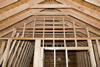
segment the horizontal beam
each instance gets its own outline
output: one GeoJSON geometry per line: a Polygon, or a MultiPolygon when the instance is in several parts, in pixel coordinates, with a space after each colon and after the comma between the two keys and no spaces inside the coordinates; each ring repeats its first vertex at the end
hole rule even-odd
{"type": "Polygon", "coordinates": [[[32,8],[73,8],[78,10],[82,12],[95,18],[100,19],[100,12],[98,12],[94,10],[87,7],[81,5],[72,1],[73,0],[67,0],[67,2],[66,0],[64,4],[36,4],[29,7],[32,8]],[[87,10],[84,10],[85,9],[87,10]]]}
{"type": "Polygon", "coordinates": [[[30,7],[31,8],[69,8],[69,6],[65,4],[37,4],[30,7]]]}
{"type": "Polygon", "coordinates": [[[100,37],[90,38],[34,38],[22,37],[10,37],[6,38],[4,37],[0,37],[0,40],[6,40],[10,39],[17,40],[32,40],[39,39],[50,40],[54,40],[52,39],[57,40],[65,40],[63,39],[68,40],[76,40],[74,39],[81,40],[86,40],[90,39],[95,40],[96,39],[100,39],[100,37]]]}
{"type": "Polygon", "coordinates": [[[48,47],[44,47],[45,50],[55,50],[53,49],[58,50],[66,50],[64,49],[71,50],[89,50],[89,47],[54,47],[56,48],[48,47]]]}
{"type": "MultiPolygon", "coordinates": [[[[54,28],[63,28],[63,26],[55,26],[54,28]]],[[[52,26],[45,26],[45,28],[52,28],[54,27],[52,26]]],[[[43,26],[36,26],[35,28],[43,28],[43,26]]],[[[26,27],[26,29],[32,29],[35,27],[26,27]]],[[[73,29],[73,27],[64,27],[68,29],[73,29]]],[[[83,29],[83,27],[74,27],[78,29],[83,29]]],[[[23,29],[25,27],[21,27],[18,29],[23,29]]]]}

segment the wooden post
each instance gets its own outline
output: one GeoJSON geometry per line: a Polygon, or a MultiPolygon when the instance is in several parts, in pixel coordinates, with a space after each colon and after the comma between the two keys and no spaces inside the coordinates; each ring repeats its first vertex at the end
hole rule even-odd
{"type": "Polygon", "coordinates": [[[92,42],[89,38],[88,40],[88,44],[90,48],[89,50],[90,52],[90,58],[92,66],[92,67],[96,67],[96,63],[94,53],[92,45],[92,42]]]}
{"type": "Polygon", "coordinates": [[[1,45],[0,52],[0,54],[4,54],[3,53],[6,43],[6,41],[3,41],[1,45]]]}
{"type": "Polygon", "coordinates": [[[34,23],[33,34],[33,39],[35,35],[35,28],[36,20],[36,16],[34,19],[34,23]]]}
{"type": "Polygon", "coordinates": [[[29,42],[28,42],[23,54],[22,60],[21,61],[19,67],[23,67],[24,63],[25,65],[25,60],[27,56],[28,51],[30,47],[29,44],[29,42]]]}
{"type": "Polygon", "coordinates": [[[43,29],[43,46],[44,48],[44,43],[45,31],[45,19],[44,17],[43,29]]]}
{"type": "Polygon", "coordinates": [[[68,50],[66,49],[65,48],[65,52],[66,56],[65,54],[66,58],[66,67],[68,67],[68,50]]]}
{"type": "MultiPolygon", "coordinates": [[[[75,22],[73,20],[73,24],[74,36],[76,38],[76,31],[75,27],[76,29],[75,24],[75,22]]],[[[75,47],[77,47],[77,39],[76,39],[75,40],[75,47]]]]}
{"type": "Polygon", "coordinates": [[[76,57],[77,55],[76,59],[77,57],[77,67],[80,67],[80,63],[79,52],[76,52],[76,57]]]}
{"type": "Polygon", "coordinates": [[[86,28],[87,34],[88,39],[90,36],[89,32],[88,27],[86,28]]]}
{"type": "MultiPolygon", "coordinates": [[[[6,59],[4,57],[6,55],[6,50],[4,51],[4,54],[2,55],[2,58],[1,57],[0,64],[3,61],[3,59],[6,59]]],[[[16,29],[14,27],[13,32],[11,37],[14,37],[16,33],[16,29]]],[[[8,42],[7,45],[8,46],[8,43],[9,43],[9,47],[8,48],[6,47],[7,50],[8,50],[7,52],[9,52],[11,43],[8,42]]],[[[7,59],[8,58],[5,62],[6,64],[9,58],[9,55],[8,55],[7,59]]],[[[12,42],[12,39],[11,42],[12,42]]],[[[2,67],[3,67],[3,64],[2,67]]],[[[5,34],[4,34],[5,35],[5,34]]],[[[9,41],[9,40],[8,40],[9,41]]],[[[9,53],[8,53],[9,54],[9,53]]],[[[4,62],[3,63],[4,63],[4,62]]]]}
{"type": "Polygon", "coordinates": [[[55,36],[55,30],[54,25],[55,27],[54,20],[54,16],[53,19],[53,47],[55,47],[55,38],[54,40],[55,36]]]}
{"type": "Polygon", "coordinates": [[[15,67],[16,63],[19,58],[22,48],[25,42],[24,40],[22,43],[18,54],[13,65],[15,67]]]}
{"type": "MultiPolygon", "coordinates": [[[[2,67],[6,67],[9,57],[7,56],[9,56],[9,52],[12,40],[13,39],[8,39],[7,46],[5,50],[4,57],[4,61],[2,65],[2,67]]],[[[14,28],[13,33],[11,37],[14,37],[16,33],[16,30],[14,28]]]]}
{"type": "Polygon", "coordinates": [[[56,50],[54,48],[54,67],[56,67],[56,50]]]}
{"type": "Polygon", "coordinates": [[[22,36],[23,38],[25,36],[25,32],[26,24],[25,22],[24,25],[22,36]]]}
{"type": "Polygon", "coordinates": [[[14,37],[16,33],[16,29],[14,27],[13,32],[11,37],[14,37]]]}
{"type": "Polygon", "coordinates": [[[28,47],[26,51],[25,56],[26,57],[24,57],[22,62],[23,62],[21,66],[21,67],[25,67],[25,62],[26,64],[27,58],[30,56],[28,56],[30,52],[31,48],[30,41],[28,45],[27,43],[28,47]]]}
{"type": "Polygon", "coordinates": [[[26,57],[26,61],[23,67],[26,67],[24,66],[29,67],[30,62],[33,54],[33,46],[31,45],[29,53],[27,59],[26,57]]]}
{"type": "Polygon", "coordinates": [[[41,54],[40,57],[40,67],[43,67],[44,55],[43,57],[44,53],[44,48],[39,48],[41,49],[40,54],[41,54]]]}
{"type": "Polygon", "coordinates": [[[87,56],[86,55],[86,51],[83,52],[84,58],[85,67],[88,67],[87,56]]]}
{"type": "Polygon", "coordinates": [[[4,58],[5,52],[3,52],[5,47],[6,43],[7,42],[3,41],[1,46],[0,53],[1,54],[3,55],[0,57],[0,66],[2,63],[4,58]]]}
{"type": "Polygon", "coordinates": [[[73,20],[73,24],[74,36],[76,39],[76,31],[75,26],[75,22],[73,20]]]}
{"type": "MultiPolygon", "coordinates": [[[[14,43],[13,41],[12,46],[10,50],[9,55],[10,56],[12,52],[17,41],[18,40],[14,40],[14,43]]],[[[17,33],[16,37],[20,36],[19,35],[19,33],[17,33]]]]}
{"type": "Polygon", "coordinates": [[[43,29],[43,37],[44,39],[45,27],[45,19],[44,17],[43,29]]]}
{"type": "Polygon", "coordinates": [[[65,25],[64,16],[63,18],[63,27],[64,39],[65,37],[65,25]]]}
{"type": "MultiPolygon", "coordinates": [[[[64,16],[63,18],[63,28],[64,38],[67,38],[65,36],[65,25],[64,16]]],[[[66,40],[64,39],[64,47],[66,47],[66,40]]]]}
{"type": "Polygon", "coordinates": [[[9,62],[8,67],[11,67],[11,65],[15,56],[20,45],[21,41],[18,41],[18,43],[16,47],[13,55],[12,56],[10,63],[9,62]]]}
{"type": "Polygon", "coordinates": [[[98,39],[96,39],[96,43],[99,56],[100,59],[100,47],[98,39]]]}
{"type": "Polygon", "coordinates": [[[24,52],[22,56],[21,61],[19,65],[19,67],[22,67],[23,63],[24,65],[24,60],[26,55],[29,48],[29,41],[26,45],[24,52]]]}
{"type": "Polygon", "coordinates": [[[97,65],[97,67],[100,67],[100,58],[98,53],[98,49],[96,44],[93,44],[94,51],[95,53],[95,57],[97,65]]]}
{"type": "Polygon", "coordinates": [[[8,59],[9,51],[12,40],[13,39],[9,39],[7,43],[7,48],[6,46],[5,52],[4,59],[2,67],[6,67],[8,59]]]}
{"type": "Polygon", "coordinates": [[[26,41],[20,54],[20,56],[18,60],[16,65],[14,66],[18,67],[20,64],[21,60],[23,56],[23,54],[27,45],[27,41],[26,41]]]}
{"type": "Polygon", "coordinates": [[[35,50],[34,54],[34,58],[33,62],[34,60],[33,67],[39,67],[40,62],[39,64],[40,58],[39,60],[40,52],[41,39],[36,39],[35,42],[35,50]]]}

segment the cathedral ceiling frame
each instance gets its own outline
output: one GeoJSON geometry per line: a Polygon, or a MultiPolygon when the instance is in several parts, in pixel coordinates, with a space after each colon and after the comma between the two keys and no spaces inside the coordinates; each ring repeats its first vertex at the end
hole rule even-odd
{"type": "MultiPolygon", "coordinates": [[[[97,19],[100,19],[100,13],[94,10],[74,2],[72,0],[66,0],[65,2],[64,0],[56,0],[63,3],[63,4],[56,4],[54,5],[54,4],[48,4],[49,5],[48,8],[51,8],[52,7],[52,8],[57,8],[57,6],[60,6],[60,8],[73,8],[76,9],[86,14],[91,16],[97,18],[97,19]],[[91,13],[92,13],[92,14],[91,13]]],[[[32,0],[22,5],[15,8],[13,9],[12,9],[0,15],[0,20],[6,19],[7,17],[9,17],[24,10],[29,8],[36,8],[37,6],[38,8],[47,8],[46,6],[47,6],[47,4],[45,5],[45,4],[38,4],[39,3],[45,0],[38,0],[37,1],[36,0],[34,1],[34,0],[32,0]],[[38,5],[40,5],[39,7],[38,5]],[[38,4],[38,5],[37,5],[38,4]]]]}
{"type": "MultiPolygon", "coordinates": [[[[74,8],[80,10],[78,11],[83,11],[83,7],[84,8],[88,9],[84,11],[88,12],[86,14],[89,12],[90,13],[94,11],[94,10],[91,9],[76,3],[71,0],[65,0],[67,1],[63,0],[55,0],[60,2],[64,4],[37,4],[43,1],[45,0],[38,0],[34,2],[34,0],[32,0],[30,1],[29,2],[15,8],[10,10],[11,11],[6,11],[8,12],[4,13],[1,15],[0,16],[1,17],[0,20],[2,20],[19,12],[24,10],[28,8],[34,8],[31,10],[29,11],[16,17],[0,25],[0,30],[2,30],[10,26],[11,25],[12,25],[23,19],[25,19],[25,18],[30,16],[33,15],[67,15],[72,16],[89,24],[99,29],[100,29],[99,24],[100,26],[99,22],[92,19],[76,12],[70,9],[62,9],[65,8],[74,8]],[[63,12],[59,12],[55,13],[57,12],[52,12],[48,14],[48,12],[38,12],[40,11],[45,8],[61,8],[59,9],[63,12]],[[34,9],[35,8],[37,8],[38,7],[38,9],[34,9]],[[24,9],[21,8],[25,7],[24,8],[24,9]],[[42,6],[38,6],[39,5],[40,5],[42,6]],[[46,6],[47,5],[49,6],[46,6]]],[[[100,14],[99,11],[97,14],[97,11],[96,11],[90,15],[96,14],[100,15],[99,14],[100,14]]],[[[92,16],[94,17],[96,15],[92,16]]],[[[97,18],[96,16],[95,18],[97,18]]]]}
{"type": "Polygon", "coordinates": [[[0,30],[5,29],[3,28],[9,27],[9,26],[14,24],[23,19],[32,15],[51,15],[52,13],[52,15],[56,14],[57,16],[58,14],[62,15],[60,14],[65,15],[69,15],[81,20],[87,23],[88,24],[89,24],[99,29],[100,29],[100,23],[99,22],[92,19],[88,17],[78,13],[72,10],[68,9],[67,9],[62,12],[57,12],[59,13],[52,12],[48,14],[48,12],[36,12],[41,10],[42,9],[33,10],[35,9],[31,10],[14,18],[0,25],[0,30]],[[8,23],[9,23],[9,24],[8,25],[8,23]]]}

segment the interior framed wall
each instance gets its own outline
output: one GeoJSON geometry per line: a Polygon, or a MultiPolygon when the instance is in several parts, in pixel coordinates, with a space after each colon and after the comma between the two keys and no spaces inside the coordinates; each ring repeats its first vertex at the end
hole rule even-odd
{"type": "MultiPolygon", "coordinates": [[[[80,59],[81,58],[82,61],[81,63],[83,64],[83,63],[86,64],[86,63],[84,63],[85,61],[87,62],[87,65],[88,67],[92,67],[94,66],[97,67],[96,62],[95,62],[95,55],[94,55],[93,47],[89,45],[92,45],[92,41],[91,40],[87,40],[87,44],[88,44],[88,46],[85,46],[85,47],[76,47],[75,45],[74,47],[65,47],[65,46],[64,47],[55,47],[55,46],[52,46],[52,47],[50,46],[47,47],[47,46],[44,46],[44,47],[41,46],[41,42],[42,42],[40,38],[39,41],[38,40],[36,40],[37,43],[39,43],[38,45],[40,45],[40,46],[36,49],[37,51],[35,52],[38,53],[39,55],[37,55],[35,54],[36,56],[39,56],[37,57],[38,58],[38,62],[41,62],[39,64],[40,67],[45,67],[45,63],[44,62],[45,62],[44,60],[45,60],[45,56],[44,53],[45,53],[45,50],[48,50],[53,52],[53,55],[52,55],[53,56],[53,64],[55,65],[53,67],[57,67],[57,64],[56,64],[57,63],[57,60],[56,57],[57,57],[57,51],[61,51],[64,50],[65,51],[66,67],[70,67],[69,61],[70,60],[68,56],[69,56],[69,54],[70,52],[69,51],[73,51],[73,52],[76,51],[75,55],[76,54],[77,60],[76,61],[77,61],[77,66],[76,67],[79,67],[79,60],[78,59],[80,59]],[[86,59],[86,57],[88,57],[89,60],[87,61],[82,59],[82,57],[84,57],[86,59]],[[40,50],[37,50],[38,49],[40,48],[40,50]],[[83,56],[81,57],[81,55],[83,56]],[[77,56],[80,55],[80,56],[77,56]],[[87,54],[85,55],[85,54],[87,54]],[[90,62],[88,63],[88,62],[90,62]],[[39,42],[40,42],[40,43],[39,42]],[[78,54],[77,54],[78,53],[78,54]],[[87,56],[86,56],[87,55],[87,56]],[[85,57],[86,56],[86,57],[85,57]],[[79,57],[80,57],[80,58],[79,57]]],[[[35,64],[37,59],[36,60],[34,60],[34,64],[38,66],[38,64],[35,64]]],[[[56,43],[55,42],[57,41],[53,41],[53,43],[52,44],[56,45],[56,43]],[[55,44],[54,43],[55,43],[55,44]]],[[[84,65],[83,67],[85,67],[84,65]]],[[[84,40],[83,41],[84,42],[84,40]]],[[[50,41],[50,42],[52,42],[50,41]]],[[[45,43],[44,43],[45,44],[45,43]]],[[[49,53],[49,52],[48,53],[49,53]]],[[[34,58],[35,58],[35,57],[34,58]]]]}
{"type": "MultiPolygon", "coordinates": [[[[64,50],[65,56],[64,54],[66,61],[66,67],[70,67],[70,63],[67,61],[70,59],[69,56],[70,51],[72,51],[76,53],[78,53],[77,51],[79,51],[79,56],[81,59],[85,53],[87,56],[87,52],[89,54],[91,65],[90,67],[99,67],[99,64],[96,62],[99,62],[100,60],[97,60],[99,55],[100,58],[99,47],[100,49],[100,35],[97,34],[90,31],[87,27],[83,27],[76,22],[68,21],[65,16],[54,17],[50,16],[44,17],[46,16],[41,16],[43,17],[38,17],[34,18],[34,21],[29,23],[24,23],[24,25],[23,26],[8,32],[1,36],[0,40],[3,40],[7,42],[6,49],[4,53],[3,52],[3,56],[6,51],[6,55],[3,57],[4,63],[2,60],[3,64],[3,67],[7,67],[6,66],[9,65],[8,67],[9,67],[14,63],[13,60],[11,61],[13,62],[8,62],[9,58],[10,57],[7,57],[11,50],[12,46],[11,46],[12,44],[18,46],[16,47],[14,46],[16,50],[14,51],[13,52],[14,56],[13,58],[10,56],[12,60],[14,58],[18,52],[16,51],[22,52],[22,50],[19,51],[18,49],[20,49],[19,47],[20,43],[26,47],[28,49],[24,49],[23,52],[25,55],[21,54],[22,55],[21,59],[25,60],[24,59],[23,56],[26,56],[27,56],[28,52],[27,50],[31,51],[31,50],[35,50],[34,51],[33,67],[44,67],[45,64],[44,63],[43,58],[44,60],[44,55],[45,51],[43,50],[53,50],[54,56],[53,54],[54,61],[53,66],[55,67],[59,66],[57,65],[58,63],[56,59],[57,57],[57,52],[59,53],[58,51],[64,50]],[[11,37],[6,37],[7,34],[9,34],[9,32],[12,32],[12,35],[8,35],[11,37]],[[34,45],[32,45],[32,40],[34,41],[34,45]],[[95,49],[96,47],[97,45],[97,50],[95,49]],[[80,52],[82,51],[87,51],[85,52],[80,52]],[[96,41],[94,44],[93,41],[96,41]],[[25,45],[23,44],[25,41],[25,45]],[[26,53],[25,54],[24,51],[25,50],[26,53]],[[30,50],[29,50],[30,48],[32,49],[30,50]],[[82,55],[82,57],[80,57],[81,55],[82,55]],[[17,41],[19,42],[14,42],[17,41]],[[93,45],[95,44],[96,46],[93,45]]],[[[20,66],[25,66],[23,61],[19,61],[21,62],[18,62],[17,67],[20,66]],[[18,63],[23,63],[22,65],[18,63]]],[[[80,66],[77,62],[77,64],[74,64],[78,67],[80,67],[80,66]]],[[[30,57],[32,56],[31,53],[32,52],[29,52],[30,54],[29,58],[30,57]]],[[[76,57],[78,56],[76,55],[75,55],[76,57]]],[[[77,61],[78,63],[79,61],[79,60],[77,61]]],[[[85,61],[84,59],[83,63],[85,61]]],[[[29,64],[30,63],[26,64],[29,65],[29,64]]],[[[20,57],[20,53],[19,55],[20,57]]],[[[74,62],[76,63],[76,61],[74,62]]],[[[86,66],[88,67],[90,66],[86,66]]]]}

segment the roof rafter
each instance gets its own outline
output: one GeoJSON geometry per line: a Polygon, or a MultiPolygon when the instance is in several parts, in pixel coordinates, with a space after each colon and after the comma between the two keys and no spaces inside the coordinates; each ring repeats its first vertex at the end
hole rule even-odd
{"type": "Polygon", "coordinates": [[[33,0],[30,1],[22,5],[8,11],[0,15],[0,21],[5,19],[9,17],[22,11],[29,8],[74,8],[84,13],[89,15],[98,19],[100,19],[100,13],[94,10],[81,5],[70,0],[65,0],[67,1],[62,0],[64,1],[60,0],[56,0],[63,3],[64,4],[39,4],[39,7],[37,4],[42,1],[45,1],[43,0],[35,0],[36,1],[34,5],[34,0],[33,0]],[[84,10],[85,9],[87,10],[84,10]],[[92,14],[91,15],[91,13],[92,13],[92,14]]]}
{"type": "MultiPolygon", "coordinates": [[[[72,10],[68,9],[65,12],[62,12],[65,13],[63,15],[70,15],[72,16],[79,19],[97,28],[100,29],[100,23],[88,17],[85,16],[76,12],[72,10]]],[[[1,30],[13,24],[17,23],[19,21],[27,17],[32,15],[38,15],[38,14],[41,15],[42,14],[42,12],[39,13],[37,11],[41,10],[41,9],[34,10],[34,9],[27,12],[17,17],[16,17],[9,21],[0,25],[0,30],[1,30]],[[6,24],[6,23],[9,23],[9,24],[6,24]]],[[[53,14],[49,12],[49,14],[47,13],[48,15],[53,14]]],[[[44,15],[46,15],[46,13],[44,15]]],[[[55,13],[57,15],[58,13],[57,14],[55,13]]],[[[53,13],[54,14],[54,13],[53,13]]]]}
{"type": "Polygon", "coordinates": [[[0,8],[2,8],[8,5],[18,1],[19,0],[3,0],[1,1],[0,2],[0,8]]]}
{"type": "Polygon", "coordinates": [[[73,8],[78,10],[84,13],[96,18],[100,20],[100,12],[98,12],[94,10],[87,7],[81,5],[72,1],[73,0],[66,0],[65,3],[61,4],[35,4],[34,6],[34,4],[29,8],[73,8]],[[91,15],[91,13],[92,13],[92,14],[91,15]]]}

